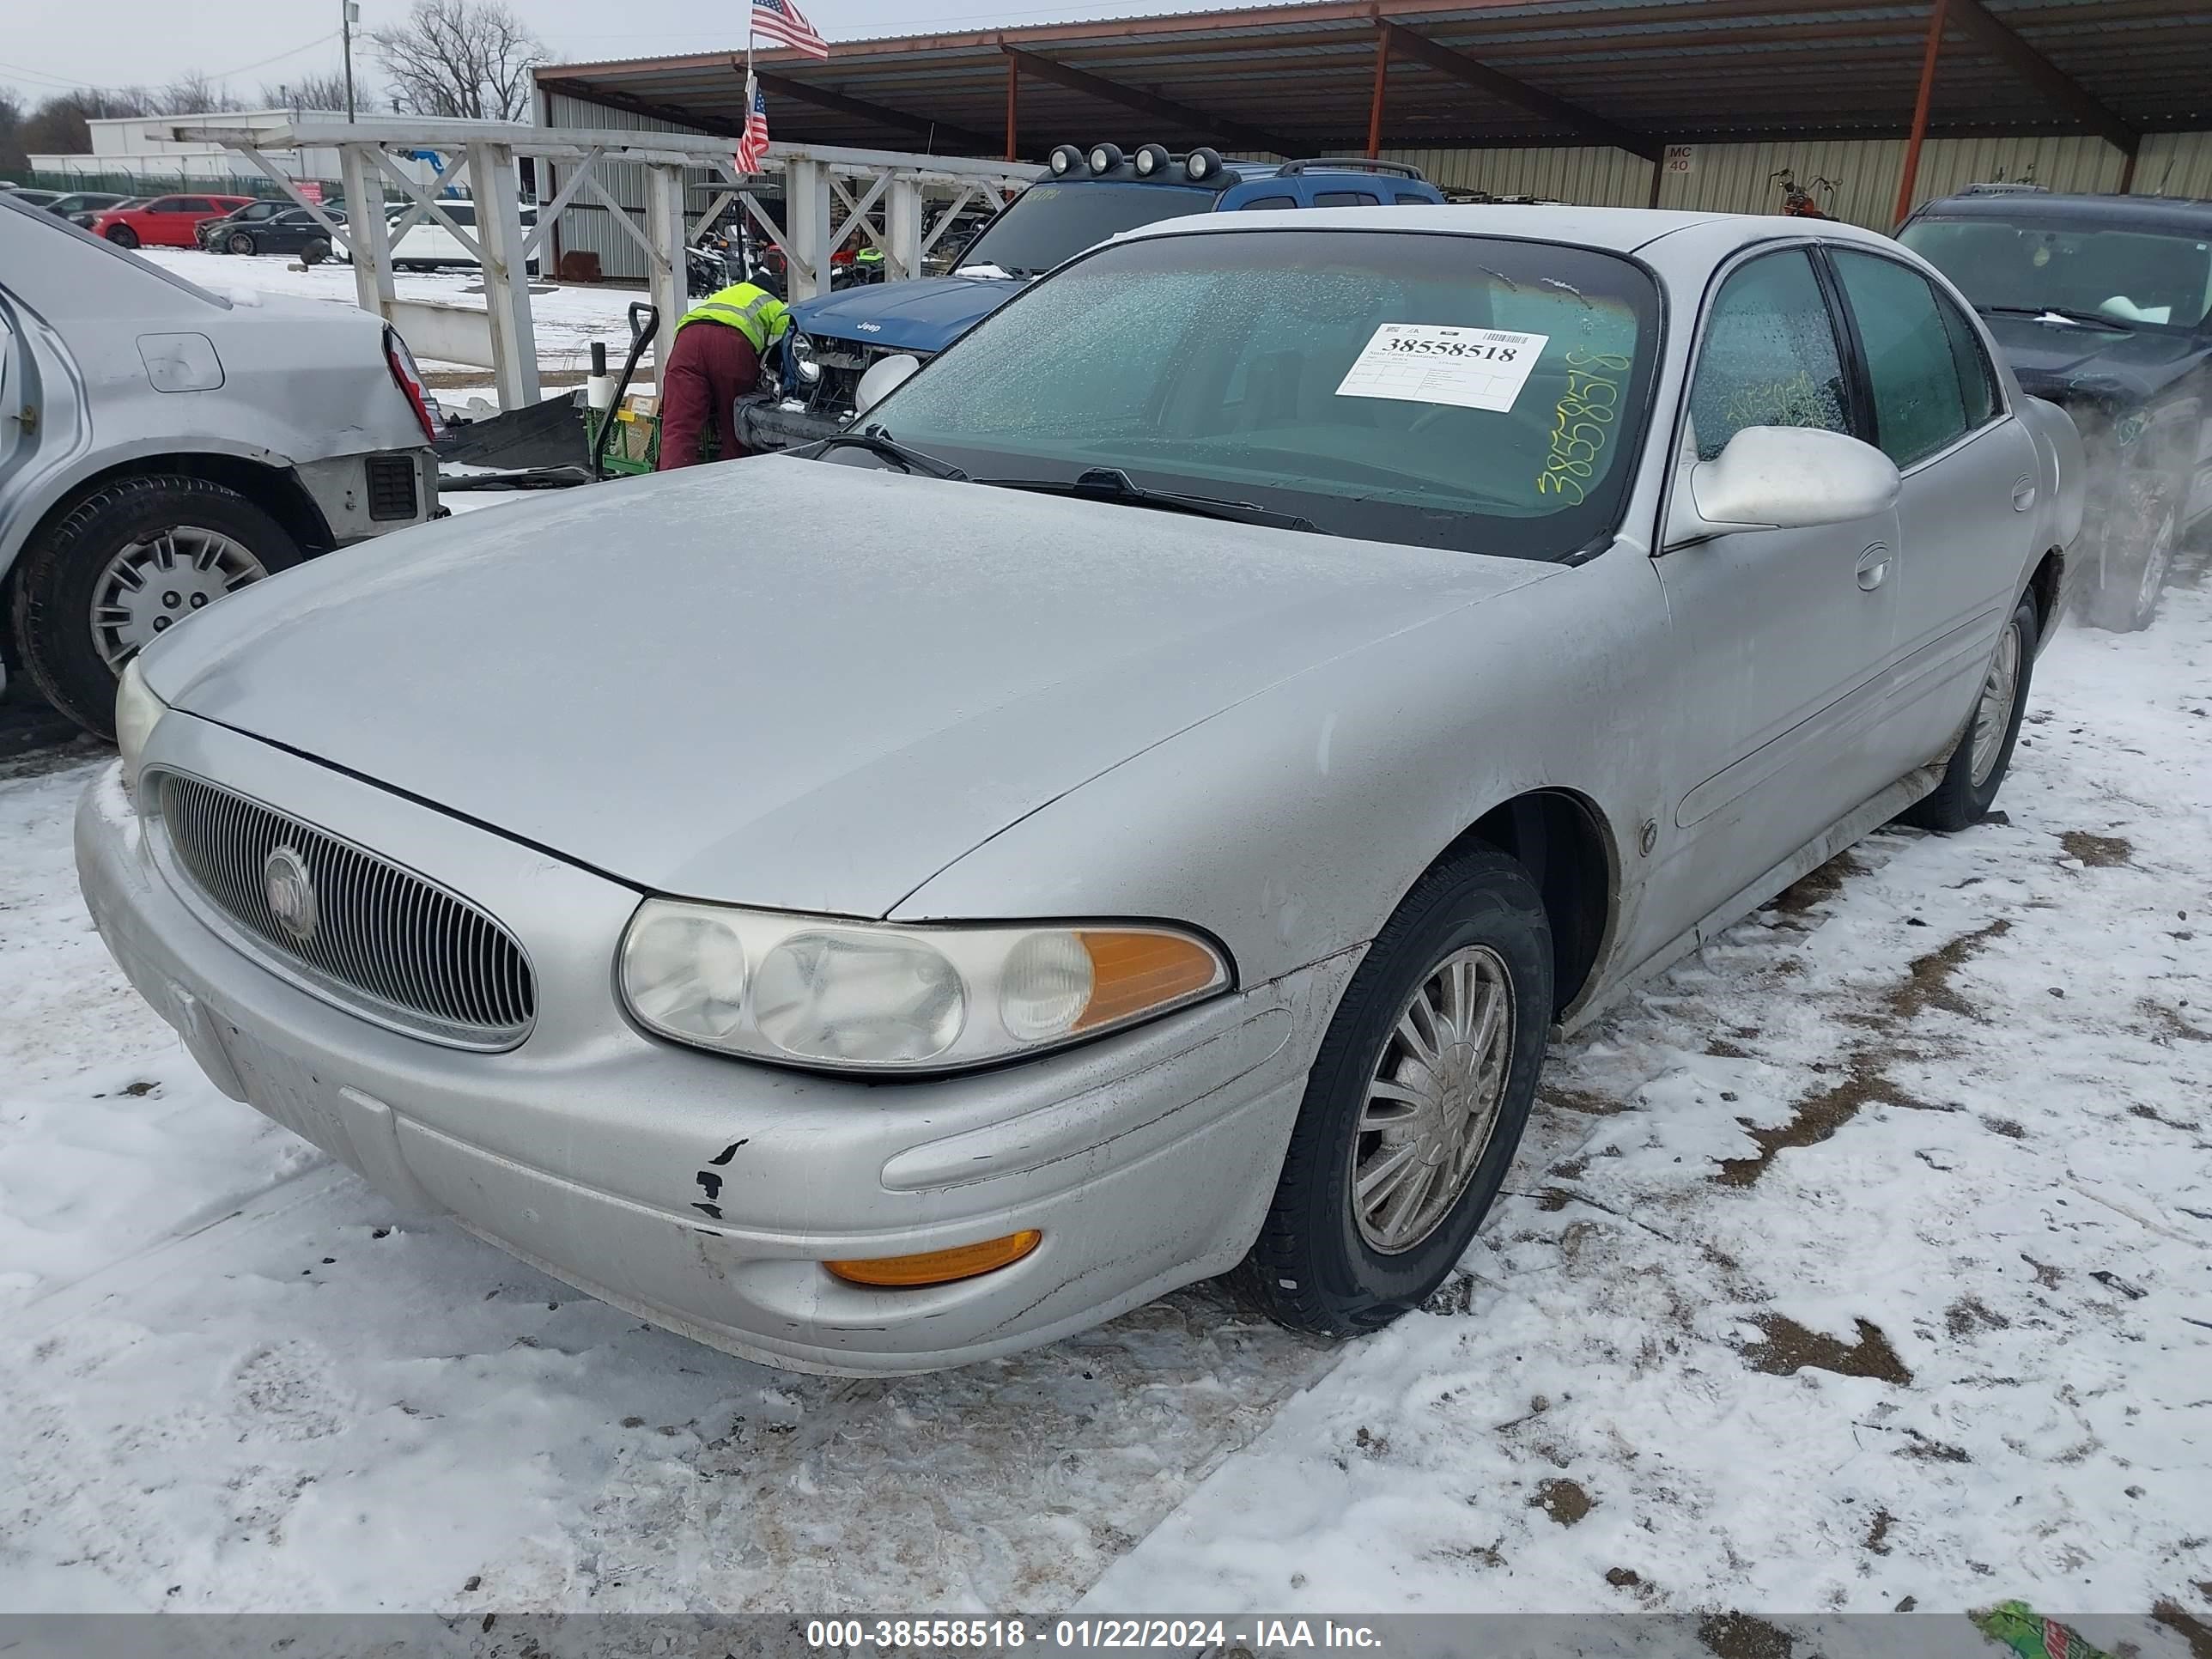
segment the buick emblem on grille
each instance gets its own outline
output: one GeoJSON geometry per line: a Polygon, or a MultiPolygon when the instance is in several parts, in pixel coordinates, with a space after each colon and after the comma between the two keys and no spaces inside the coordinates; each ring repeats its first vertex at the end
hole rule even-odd
{"type": "Polygon", "coordinates": [[[303,942],[313,937],[318,923],[318,899],[313,879],[301,857],[292,847],[279,845],[264,860],[262,873],[264,896],[273,915],[288,933],[303,942]]]}

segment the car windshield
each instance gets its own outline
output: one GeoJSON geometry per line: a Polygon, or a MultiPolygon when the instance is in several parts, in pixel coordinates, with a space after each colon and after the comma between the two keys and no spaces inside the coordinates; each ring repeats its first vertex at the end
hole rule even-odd
{"type": "Polygon", "coordinates": [[[2212,311],[2212,239],[2137,227],[2069,225],[1975,216],[1917,219],[1901,232],[1902,243],[1936,265],[1979,308],[2104,317],[2125,325],[2194,328],[2212,311]]]}
{"type": "Polygon", "coordinates": [[[1147,238],[1102,249],[997,312],[867,415],[865,422],[981,479],[1066,485],[1097,468],[1118,471],[1139,488],[1256,506],[1336,534],[1537,559],[1567,556],[1613,531],[1641,443],[1657,333],[1658,298],[1650,276],[1626,259],[1591,250],[1468,236],[1322,229],[1232,230],[1147,238]]]}
{"type": "Polygon", "coordinates": [[[961,256],[956,270],[993,267],[1015,276],[1039,275],[1115,234],[1164,219],[1210,210],[1217,197],[1212,190],[1160,184],[1071,182],[1044,182],[1030,186],[1000,214],[961,256]]]}

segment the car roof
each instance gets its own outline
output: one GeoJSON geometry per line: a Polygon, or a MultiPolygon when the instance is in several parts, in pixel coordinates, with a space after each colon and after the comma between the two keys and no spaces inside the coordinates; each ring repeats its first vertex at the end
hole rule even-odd
{"type": "Polygon", "coordinates": [[[2212,201],[2149,196],[2052,192],[2027,189],[1965,191],[1929,202],[1917,210],[1913,217],[1990,218],[2012,222],[2161,225],[2200,234],[2212,228],[2212,201]]]}
{"type": "Polygon", "coordinates": [[[1333,228],[1481,235],[1554,242],[1629,253],[1675,233],[1699,228],[1736,232],[1729,240],[1747,243],[1812,234],[1894,248],[1890,238],[1840,222],[1791,217],[1639,209],[1509,204],[1425,204],[1389,207],[1252,210],[1230,216],[1232,225],[1216,216],[1183,216],[1127,231],[1115,240],[1135,240],[1151,235],[1276,228],[1303,231],[1333,228]]]}

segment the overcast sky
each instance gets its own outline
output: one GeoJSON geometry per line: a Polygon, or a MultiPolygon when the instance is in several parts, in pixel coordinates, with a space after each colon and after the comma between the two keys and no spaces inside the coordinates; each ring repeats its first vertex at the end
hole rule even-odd
{"type": "MultiPolygon", "coordinates": [[[[74,85],[158,84],[195,69],[229,82],[234,92],[250,99],[260,83],[337,68],[337,0],[72,0],[71,4],[6,0],[9,24],[0,33],[0,81],[28,103],[74,85]]],[[[512,0],[515,10],[544,40],[556,61],[598,60],[743,47],[743,0],[512,0]]],[[[1048,0],[1006,0],[1006,9],[990,9],[979,0],[800,0],[807,15],[830,40],[1208,9],[1239,0],[1081,0],[1055,6],[1048,0]]],[[[407,0],[362,0],[363,30],[390,24],[404,15],[407,0]]],[[[357,43],[356,70],[374,71],[357,43]]]]}

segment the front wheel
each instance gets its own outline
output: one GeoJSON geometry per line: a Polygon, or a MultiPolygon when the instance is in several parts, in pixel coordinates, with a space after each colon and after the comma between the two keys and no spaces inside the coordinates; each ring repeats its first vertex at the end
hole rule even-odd
{"type": "Polygon", "coordinates": [[[250,255],[258,252],[257,244],[252,234],[243,231],[235,231],[229,235],[227,244],[228,252],[235,255],[250,255]]]}
{"type": "Polygon", "coordinates": [[[181,475],[149,475],[104,485],[33,537],[19,564],[14,608],[16,645],[30,676],[56,708],[90,732],[111,737],[116,678],[131,657],[149,641],[234,591],[301,561],[299,546],[274,519],[243,495],[206,480],[181,475]]]}
{"type": "Polygon", "coordinates": [[[128,249],[134,249],[140,246],[140,239],[128,225],[118,225],[110,228],[105,234],[107,240],[118,246],[128,249]]]}
{"type": "Polygon", "coordinates": [[[1971,721],[1953,755],[1936,790],[1899,816],[1901,822],[1942,834],[1957,833],[1980,821],[1989,811],[2005,778],[2023,715],[2039,635],[2039,616],[2033,599],[2022,599],[1999,636],[1971,721]]]}
{"type": "Polygon", "coordinates": [[[1338,1337],[1377,1329],[1423,1303],[1455,1265],[1496,1197],[1517,1147],[1533,1102],[1552,1012],[1553,961],[1547,921],[1536,887],[1519,864],[1496,850],[1478,846],[1425,874],[1386,924],[1347,988],[1309,1074],[1305,1095],[1267,1219],[1237,1277],[1240,1291],[1273,1319],[1292,1328],[1338,1337]]]}

